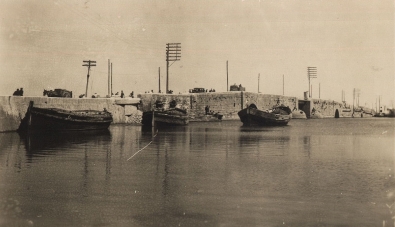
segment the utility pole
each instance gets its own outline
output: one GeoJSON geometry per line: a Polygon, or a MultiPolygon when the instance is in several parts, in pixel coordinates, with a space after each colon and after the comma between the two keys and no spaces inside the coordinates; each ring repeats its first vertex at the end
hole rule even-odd
{"type": "Polygon", "coordinates": [[[226,66],[227,80],[227,91],[229,91],[228,78],[228,61],[226,61],[226,66]]]}
{"type": "Polygon", "coordinates": [[[113,75],[112,70],[113,66],[112,68],[112,62],[110,66],[111,68],[111,97],[113,93],[113,85],[112,78],[113,76],[112,73],[113,75]]]}
{"type": "Polygon", "coordinates": [[[355,106],[354,102],[355,104],[355,87],[352,93],[352,116],[354,117],[355,106]]]}
{"type": "Polygon", "coordinates": [[[309,97],[312,97],[311,93],[312,93],[311,79],[313,78],[317,78],[317,67],[307,67],[308,78],[309,82],[309,97]]]}
{"type": "Polygon", "coordinates": [[[320,98],[320,82],[319,84],[319,100],[320,98]]]}
{"type": "Polygon", "coordinates": [[[260,93],[259,85],[260,83],[260,72],[258,75],[258,93],[260,93]]]}
{"type": "Polygon", "coordinates": [[[166,57],[167,67],[166,90],[166,94],[170,93],[169,90],[169,67],[176,61],[180,61],[181,55],[181,43],[167,43],[166,46],[166,57]],[[169,62],[174,62],[170,65],[169,66],[169,62]]]}
{"type": "Polygon", "coordinates": [[[161,93],[161,89],[160,78],[160,66],[158,70],[159,76],[159,91],[157,92],[161,93]]]}
{"type": "Polygon", "coordinates": [[[111,97],[110,84],[110,59],[108,59],[108,97],[111,97]]]}
{"type": "Polygon", "coordinates": [[[85,97],[87,97],[88,86],[89,80],[90,74],[89,76],[90,68],[91,67],[96,66],[96,61],[93,61],[89,60],[87,61],[82,61],[85,63],[81,66],[87,66],[88,68],[87,79],[86,90],[85,97]]]}

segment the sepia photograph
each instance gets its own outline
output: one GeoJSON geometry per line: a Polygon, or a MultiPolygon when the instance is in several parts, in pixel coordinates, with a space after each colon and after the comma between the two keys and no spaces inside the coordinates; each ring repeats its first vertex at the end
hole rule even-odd
{"type": "Polygon", "coordinates": [[[0,227],[50,227],[54,226],[107,227],[173,227],[395,227],[395,2],[391,0],[102,0],[0,0],[0,227]]]}

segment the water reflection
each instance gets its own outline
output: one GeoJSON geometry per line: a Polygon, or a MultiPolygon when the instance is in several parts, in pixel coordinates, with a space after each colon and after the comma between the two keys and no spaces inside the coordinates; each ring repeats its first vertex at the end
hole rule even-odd
{"type": "Polygon", "coordinates": [[[20,139],[24,145],[26,150],[26,154],[29,162],[34,157],[39,157],[45,155],[51,155],[55,154],[58,150],[63,150],[63,147],[72,147],[73,145],[95,143],[99,144],[105,142],[109,143],[111,140],[111,134],[109,130],[96,130],[94,131],[86,131],[64,132],[45,132],[19,133],[20,139]]]}
{"type": "Polygon", "coordinates": [[[378,127],[375,121],[364,120],[380,129],[367,133],[364,124],[338,119],[325,121],[294,121],[287,127],[240,127],[241,122],[221,122],[213,124],[195,123],[179,127],[146,127],[123,125],[112,125],[107,133],[90,135],[36,135],[0,134],[0,167],[1,175],[0,194],[0,219],[10,223],[16,220],[31,220],[34,226],[53,226],[61,222],[66,226],[272,226],[384,226],[390,226],[394,212],[394,130],[394,123],[378,127]],[[1,198],[14,198],[19,208],[5,215],[6,201],[1,198]],[[141,149],[144,149],[130,160],[127,159],[141,149]]]}

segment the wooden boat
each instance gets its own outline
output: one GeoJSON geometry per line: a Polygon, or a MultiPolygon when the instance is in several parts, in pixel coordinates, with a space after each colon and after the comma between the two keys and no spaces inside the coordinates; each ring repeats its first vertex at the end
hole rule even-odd
{"type": "Polygon", "coordinates": [[[148,126],[152,125],[153,122],[160,124],[173,125],[187,125],[189,122],[189,117],[186,111],[182,109],[178,108],[169,108],[171,109],[163,110],[158,110],[143,112],[142,120],[142,124],[148,126]]]}
{"type": "Polygon", "coordinates": [[[276,126],[287,125],[291,118],[292,112],[290,108],[283,105],[276,106],[269,110],[259,110],[255,104],[251,104],[246,108],[238,112],[239,117],[241,121],[242,121],[244,125],[248,125],[271,126],[276,126]]]}
{"type": "Polygon", "coordinates": [[[33,107],[33,101],[31,101],[28,110],[24,119],[23,119],[19,129],[19,131],[28,130],[62,131],[77,130],[75,131],[84,130],[96,130],[107,129],[112,122],[113,121],[112,114],[105,110],[101,111],[93,110],[67,110],[55,108],[43,108],[33,107]]]}

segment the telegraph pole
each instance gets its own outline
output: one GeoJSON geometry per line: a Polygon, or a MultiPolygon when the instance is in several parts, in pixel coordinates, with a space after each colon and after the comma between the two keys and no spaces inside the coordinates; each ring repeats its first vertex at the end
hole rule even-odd
{"type": "Polygon", "coordinates": [[[311,99],[312,95],[311,96],[312,91],[311,80],[313,78],[317,78],[317,67],[307,67],[308,78],[309,82],[309,96],[311,99]]]}
{"type": "Polygon", "coordinates": [[[160,66],[158,70],[159,76],[159,88],[158,92],[161,93],[161,89],[160,78],[160,66]]]}
{"type": "Polygon", "coordinates": [[[228,78],[228,61],[226,61],[226,66],[227,80],[227,91],[229,91],[228,78]]]}
{"type": "Polygon", "coordinates": [[[258,75],[258,93],[260,93],[259,85],[260,81],[260,72],[258,75]]]}
{"type": "Polygon", "coordinates": [[[112,96],[113,92],[113,80],[112,79],[113,75],[112,71],[113,72],[112,70],[113,66],[112,68],[112,63],[111,61],[110,67],[111,81],[111,87],[110,92],[111,90],[111,94],[110,98],[112,96]]]}
{"type": "Polygon", "coordinates": [[[170,93],[169,90],[169,67],[176,61],[180,61],[181,55],[181,43],[167,43],[166,46],[166,57],[167,67],[166,90],[166,94],[170,93]],[[169,62],[174,62],[170,65],[169,66],[169,62]]]}
{"type": "Polygon", "coordinates": [[[319,84],[319,100],[320,98],[320,82],[319,84]]]}
{"type": "Polygon", "coordinates": [[[108,97],[111,97],[110,86],[110,59],[108,59],[108,97]]]}
{"type": "Polygon", "coordinates": [[[85,97],[87,97],[88,85],[89,81],[89,77],[90,67],[96,66],[96,61],[93,61],[89,60],[87,61],[83,61],[84,63],[85,64],[81,66],[87,66],[88,68],[87,79],[86,90],[85,97]]]}

